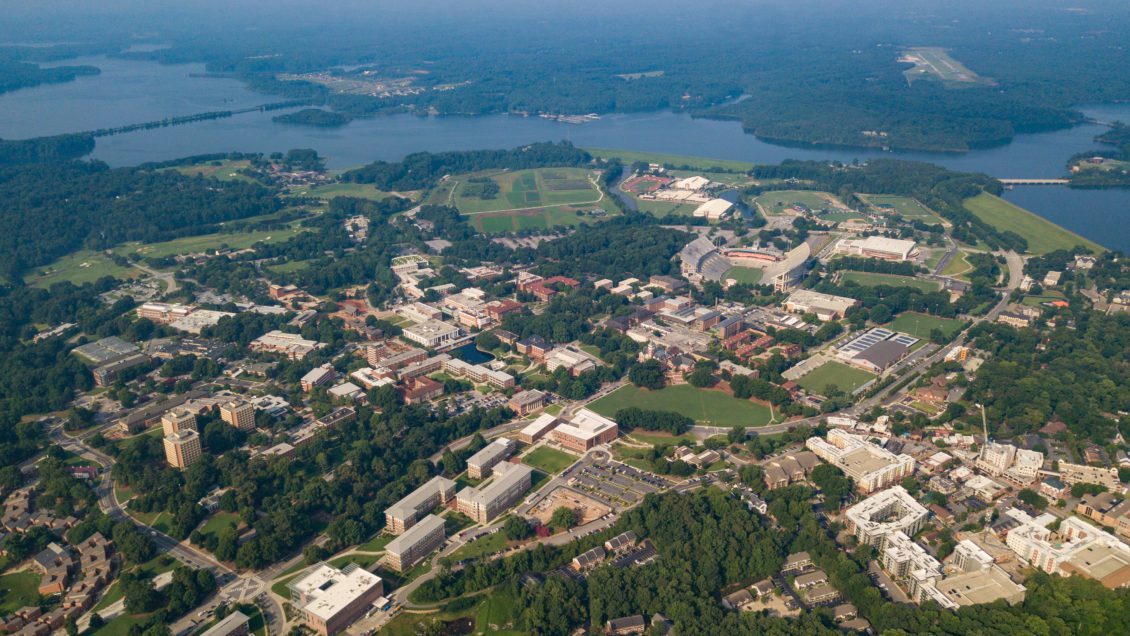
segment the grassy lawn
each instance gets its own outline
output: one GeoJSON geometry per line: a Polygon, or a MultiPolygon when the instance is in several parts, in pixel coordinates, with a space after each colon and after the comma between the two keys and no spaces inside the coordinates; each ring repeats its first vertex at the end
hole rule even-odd
{"type": "Polygon", "coordinates": [[[187,176],[201,175],[205,177],[212,177],[222,181],[240,181],[251,182],[255,180],[238,173],[238,171],[250,167],[250,160],[226,160],[170,168],[187,176]]]}
{"type": "Polygon", "coordinates": [[[778,215],[795,213],[790,208],[794,205],[802,205],[815,212],[824,209],[832,210],[841,207],[832,203],[835,199],[830,194],[821,192],[797,190],[781,190],[767,192],[755,198],[754,202],[765,215],[778,215]]]}
{"type": "Polygon", "coordinates": [[[521,209],[553,205],[594,203],[601,198],[601,193],[589,180],[589,172],[581,168],[548,168],[538,169],[482,173],[473,175],[463,175],[453,178],[460,183],[455,187],[453,199],[455,206],[464,214],[521,209]],[[463,194],[471,185],[468,180],[475,177],[491,178],[499,187],[499,192],[492,198],[483,198],[463,194]]]}
{"type": "Polygon", "coordinates": [[[475,558],[501,551],[505,548],[508,542],[504,532],[500,531],[477,539],[461,547],[452,554],[450,558],[453,562],[471,558],[475,558]]]}
{"type": "Polygon", "coordinates": [[[626,163],[631,163],[637,161],[678,166],[685,166],[703,171],[708,171],[712,168],[721,168],[725,170],[735,170],[745,172],[753,168],[754,164],[749,162],[717,159],[702,157],[612,149],[592,148],[584,149],[596,157],[605,158],[617,157],[626,163]]]}
{"type": "Polygon", "coordinates": [[[476,619],[476,633],[500,633],[502,629],[515,619],[516,607],[515,599],[505,593],[495,592],[487,595],[486,599],[479,607],[475,615],[476,619]]]}
{"type": "Polygon", "coordinates": [[[1027,295],[1022,299],[1021,304],[1034,307],[1041,307],[1044,303],[1048,303],[1056,301],[1064,301],[1066,298],[1063,293],[1054,290],[1050,291],[1046,291],[1041,295],[1027,295]]]}
{"type": "Polygon", "coordinates": [[[91,633],[100,636],[128,636],[131,628],[135,625],[139,625],[148,619],[150,615],[140,615],[136,616],[124,614],[108,622],[102,627],[91,633]]]}
{"type": "Polygon", "coordinates": [[[960,278],[964,278],[964,274],[973,270],[974,266],[967,260],[967,253],[963,251],[959,251],[946,265],[942,270],[941,275],[946,276],[960,278]]]}
{"type": "Polygon", "coordinates": [[[240,518],[238,514],[224,511],[218,511],[208,519],[199,529],[202,534],[213,534],[218,536],[226,528],[230,525],[239,526],[240,522],[240,518]]]}
{"type": "Polygon", "coordinates": [[[371,552],[376,552],[384,550],[388,543],[392,541],[395,537],[389,534],[381,533],[364,543],[359,545],[355,548],[360,551],[371,552]]]}
{"type": "Polygon", "coordinates": [[[1104,251],[1101,246],[1055,224],[1037,215],[992,194],[984,193],[964,201],[965,208],[987,223],[1002,231],[1010,230],[1027,239],[1029,253],[1042,254],[1059,249],[1070,249],[1077,245],[1083,245],[1095,252],[1104,251]]]}
{"type": "Polygon", "coordinates": [[[351,563],[356,563],[361,567],[367,569],[381,558],[378,555],[348,554],[330,560],[328,563],[337,568],[342,568],[351,563]]]}
{"type": "Polygon", "coordinates": [[[837,362],[831,361],[824,364],[797,380],[798,384],[810,393],[825,394],[828,386],[834,385],[841,390],[849,393],[875,377],[872,373],[837,362]]]}
{"type": "Polygon", "coordinates": [[[728,279],[735,279],[738,283],[753,284],[758,284],[763,277],[764,271],[760,269],[747,267],[731,267],[723,276],[723,280],[728,279]]]}
{"type": "Polygon", "coordinates": [[[469,216],[469,223],[482,233],[496,233],[516,231],[526,229],[543,229],[559,226],[574,226],[596,222],[611,217],[613,213],[598,218],[585,213],[592,208],[585,206],[560,205],[537,209],[479,213],[469,216]]]}
{"type": "Polygon", "coordinates": [[[690,216],[700,203],[686,204],[673,203],[668,201],[640,200],[636,199],[638,209],[642,212],[646,212],[658,217],[675,216],[690,216]]]}
{"type": "Polygon", "coordinates": [[[912,312],[905,312],[894,319],[889,326],[893,330],[909,334],[921,339],[928,339],[933,328],[940,329],[947,337],[951,337],[959,331],[964,322],[957,319],[947,318],[912,312]]]}
{"type": "Polygon", "coordinates": [[[560,413],[563,409],[562,405],[558,404],[553,404],[548,406],[544,410],[544,412],[552,415],[556,415],[560,413]]]}
{"type": "Polygon", "coordinates": [[[941,287],[940,283],[907,276],[869,272],[846,271],[842,275],[842,282],[853,282],[863,286],[874,286],[885,285],[899,287],[913,287],[926,292],[938,291],[941,287]]]}
{"type": "Polygon", "coordinates": [[[576,457],[572,455],[546,446],[542,446],[529,453],[522,458],[522,462],[540,470],[551,474],[555,474],[577,461],[576,457]]]}
{"type": "MultiPolygon", "coordinates": [[[[177,565],[177,561],[171,557],[162,554],[147,562],[136,567],[136,569],[143,572],[149,577],[154,577],[159,574],[173,570],[177,565]]],[[[93,609],[98,610],[104,609],[122,598],[124,590],[117,582],[113,582],[93,609]]]]}
{"type": "Polygon", "coordinates": [[[116,264],[105,253],[88,250],[82,250],[61,258],[49,265],[37,268],[25,278],[26,283],[34,287],[47,288],[58,282],[68,281],[76,285],[93,282],[104,276],[111,276],[121,279],[140,277],[142,272],[131,267],[123,267],[116,264]]]}
{"type": "Polygon", "coordinates": [[[646,432],[638,430],[630,433],[629,437],[636,441],[657,446],[686,445],[693,446],[697,444],[695,438],[686,435],[678,437],[673,436],[669,434],[658,432],[646,432]]]}
{"type": "Polygon", "coordinates": [[[394,195],[381,190],[370,184],[348,183],[335,183],[322,185],[298,188],[292,192],[292,196],[319,198],[325,200],[329,200],[339,196],[375,200],[380,200],[394,195]]]}
{"type": "Polygon", "coordinates": [[[129,243],[113,248],[114,253],[123,255],[137,253],[147,257],[162,258],[181,254],[196,253],[223,248],[238,250],[249,248],[259,242],[276,243],[285,241],[303,231],[295,225],[286,229],[278,230],[208,234],[181,238],[170,241],[143,245],[136,243],[129,243]]]}
{"type": "Polygon", "coordinates": [[[6,615],[22,607],[36,604],[39,598],[38,589],[40,578],[39,573],[27,571],[7,574],[0,577],[0,615],[6,615]]]}
{"type": "Polygon", "coordinates": [[[908,219],[917,219],[929,223],[940,223],[941,219],[931,210],[913,198],[893,195],[871,195],[857,194],[860,198],[871,205],[879,213],[893,211],[908,219]]]}
{"type": "Polygon", "coordinates": [[[766,425],[772,418],[768,407],[746,400],[742,400],[722,392],[685,385],[670,386],[658,391],[652,391],[628,385],[590,404],[589,408],[598,413],[611,417],[620,409],[634,406],[643,409],[679,412],[703,424],[727,427],[752,427],[766,425]]]}

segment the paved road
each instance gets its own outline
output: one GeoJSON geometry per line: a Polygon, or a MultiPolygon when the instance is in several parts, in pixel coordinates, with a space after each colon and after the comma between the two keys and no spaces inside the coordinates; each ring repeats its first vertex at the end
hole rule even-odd
{"type": "Polygon", "coordinates": [[[282,634],[281,607],[261,594],[268,587],[260,577],[252,573],[240,574],[217,561],[208,553],[195,548],[186,542],[182,543],[129,516],[115,496],[110,475],[113,458],[87,445],[85,441],[96,432],[92,430],[78,436],[67,435],[60,423],[48,426],[49,437],[60,446],[97,464],[102,467],[102,480],[95,489],[99,496],[99,506],[111,519],[131,521],[150,537],[159,550],[194,568],[211,570],[216,577],[219,588],[207,603],[170,626],[176,635],[200,622],[197,612],[212,610],[222,602],[253,602],[257,597],[268,621],[270,633],[282,634]]]}

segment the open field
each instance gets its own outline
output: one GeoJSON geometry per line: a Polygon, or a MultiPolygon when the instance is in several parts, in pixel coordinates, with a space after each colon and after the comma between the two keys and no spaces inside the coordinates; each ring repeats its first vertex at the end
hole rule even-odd
{"type": "Polygon", "coordinates": [[[857,194],[858,197],[871,205],[877,212],[882,213],[893,211],[908,219],[917,219],[929,223],[939,223],[943,221],[938,215],[915,199],[910,197],[891,195],[857,194]]]}
{"type": "Polygon", "coordinates": [[[548,447],[542,446],[522,457],[522,462],[550,474],[555,474],[577,461],[577,457],[565,452],[548,447]]]}
{"type": "Polygon", "coordinates": [[[588,208],[584,208],[566,205],[528,210],[518,210],[480,213],[469,216],[468,219],[472,226],[481,232],[488,233],[510,232],[525,229],[543,229],[556,226],[573,226],[598,221],[613,215],[613,212],[604,217],[594,217],[584,213],[588,208]]]}
{"type": "Polygon", "coordinates": [[[24,278],[27,284],[35,287],[48,288],[54,283],[67,281],[77,285],[95,281],[104,276],[111,276],[121,279],[134,278],[142,276],[142,272],[131,267],[123,267],[116,264],[105,253],[88,250],[82,250],[60,258],[50,265],[35,268],[35,273],[24,278]]]}
{"type": "Polygon", "coordinates": [[[589,179],[589,171],[579,168],[547,168],[537,169],[486,173],[453,177],[459,183],[455,187],[453,202],[460,211],[465,214],[510,210],[519,210],[534,207],[568,204],[583,204],[596,203],[601,197],[601,193],[589,179]],[[463,194],[470,184],[468,180],[475,177],[488,177],[498,185],[500,191],[492,198],[482,198],[463,194]]]}
{"type": "Polygon", "coordinates": [[[23,607],[37,604],[40,576],[37,572],[29,571],[23,571],[0,576],[0,615],[6,615],[23,607]]]}
{"type": "Polygon", "coordinates": [[[934,281],[920,279],[906,276],[869,272],[845,271],[842,275],[842,282],[853,282],[863,286],[877,286],[881,285],[914,287],[926,292],[937,291],[941,289],[941,285],[934,281]]]}
{"type": "Polygon", "coordinates": [[[253,179],[239,173],[239,171],[250,167],[250,160],[239,160],[235,161],[226,159],[213,162],[169,168],[185,175],[190,176],[200,175],[206,177],[212,177],[224,181],[253,181],[253,179]]]}
{"type": "Polygon", "coordinates": [[[637,208],[642,212],[646,212],[658,217],[675,216],[690,216],[701,203],[676,203],[667,201],[645,200],[636,199],[637,208]]]}
{"type": "Polygon", "coordinates": [[[796,205],[803,206],[815,212],[825,209],[832,210],[837,210],[843,207],[831,194],[813,191],[793,190],[779,190],[766,192],[755,198],[754,202],[764,215],[778,215],[795,213],[791,208],[796,205]]]}
{"type": "Polygon", "coordinates": [[[455,551],[451,556],[451,561],[459,561],[464,559],[473,558],[495,553],[505,549],[508,542],[505,533],[500,531],[493,534],[487,535],[474,540],[455,551]]]}
{"type": "Polygon", "coordinates": [[[379,200],[395,195],[378,189],[371,184],[347,183],[334,183],[330,184],[298,188],[290,193],[294,196],[319,198],[327,201],[337,196],[368,199],[373,200],[379,200]]]}
{"type": "Polygon", "coordinates": [[[833,385],[842,391],[849,393],[874,378],[874,375],[866,371],[849,366],[840,362],[830,361],[815,369],[797,380],[797,384],[804,388],[808,392],[822,395],[826,394],[828,387],[833,385]]]}
{"type": "Polygon", "coordinates": [[[959,251],[946,265],[941,271],[941,275],[968,280],[964,275],[974,269],[974,266],[969,262],[965,251],[959,251]]]}
{"type": "Polygon", "coordinates": [[[758,284],[761,280],[764,274],[764,270],[747,267],[731,267],[723,276],[723,280],[732,278],[738,281],[738,283],[753,284],[758,284]]]}
{"type": "Polygon", "coordinates": [[[988,78],[981,77],[950,56],[945,49],[938,47],[916,47],[905,50],[898,62],[915,64],[913,68],[903,71],[909,83],[919,79],[931,78],[939,80],[948,87],[958,87],[980,85],[995,85],[994,81],[988,78]]]}
{"type": "Polygon", "coordinates": [[[208,234],[181,238],[170,241],[143,245],[136,243],[127,243],[111,249],[114,253],[123,255],[137,253],[147,257],[160,258],[182,254],[199,253],[209,250],[224,248],[238,250],[249,248],[259,242],[276,243],[288,240],[303,230],[294,225],[285,229],[247,232],[208,234]]]}
{"type": "Polygon", "coordinates": [[[1005,200],[989,193],[983,193],[964,201],[965,208],[987,223],[1002,231],[1010,230],[1020,235],[1028,241],[1028,251],[1035,254],[1043,254],[1059,249],[1070,249],[1077,245],[1082,245],[1095,252],[1105,251],[1101,246],[1005,200]]]}
{"type": "Polygon", "coordinates": [[[932,329],[939,329],[948,337],[952,337],[960,329],[963,324],[960,320],[935,316],[914,312],[905,312],[894,319],[888,327],[893,330],[911,335],[921,339],[929,339],[932,329]]]}
{"type": "Polygon", "coordinates": [[[748,162],[659,153],[642,152],[614,149],[592,148],[584,148],[591,154],[600,158],[620,158],[625,164],[637,161],[678,166],[687,166],[693,169],[708,171],[712,168],[719,168],[744,172],[751,170],[755,164],[748,162]]]}
{"type": "Polygon", "coordinates": [[[725,427],[752,427],[765,425],[772,419],[769,407],[746,400],[742,400],[720,391],[699,388],[689,385],[679,385],[666,387],[658,391],[652,391],[628,385],[590,404],[589,409],[611,418],[621,409],[635,406],[642,409],[679,412],[701,424],[725,427]]]}

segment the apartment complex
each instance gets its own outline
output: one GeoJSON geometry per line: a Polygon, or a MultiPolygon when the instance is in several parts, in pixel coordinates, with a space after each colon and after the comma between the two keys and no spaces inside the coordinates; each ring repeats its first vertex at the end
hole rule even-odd
{"type": "Polygon", "coordinates": [[[506,438],[500,438],[482,448],[467,460],[467,474],[472,479],[484,479],[490,476],[493,467],[511,456],[517,447],[514,441],[506,438]]]}
{"type": "Polygon", "coordinates": [[[1130,547],[1114,536],[1076,517],[1064,519],[1057,530],[1052,530],[1047,527],[1057,519],[1046,512],[1035,519],[1020,510],[1012,509],[1005,513],[1020,522],[1019,526],[1011,529],[1006,538],[1007,545],[1017,554],[1021,561],[1050,573],[1068,576],[1076,574],[1097,580],[1106,587],[1113,589],[1130,586],[1130,547]]]}
{"type": "Polygon", "coordinates": [[[1112,492],[1123,492],[1123,487],[1118,475],[1118,469],[1113,467],[1097,467],[1060,461],[1059,466],[1061,480],[1069,486],[1078,483],[1084,483],[1097,484],[1105,487],[1112,492]]]}
{"type": "Polygon", "coordinates": [[[202,448],[199,435],[195,429],[186,429],[165,436],[163,441],[166,458],[169,465],[181,470],[185,469],[201,459],[202,455],[202,448]]]}
{"type": "Polygon", "coordinates": [[[386,546],[386,563],[395,571],[402,572],[410,568],[436,550],[446,540],[444,519],[433,514],[429,514],[386,546]]]}
{"type": "Polygon", "coordinates": [[[862,543],[874,546],[882,550],[888,537],[896,532],[901,532],[911,537],[923,527],[929,516],[929,511],[919,503],[901,486],[895,486],[871,496],[848,509],[845,514],[848,530],[862,543]]]}
{"type": "Polygon", "coordinates": [[[332,636],[342,632],[363,615],[383,593],[383,582],[381,578],[352,563],[341,570],[327,563],[320,563],[305,575],[298,578],[288,585],[295,606],[301,611],[304,621],[309,628],[322,636],[332,636]]]}
{"type": "Polygon", "coordinates": [[[494,479],[481,489],[468,487],[458,493],[457,500],[459,511],[480,523],[487,523],[514,504],[532,485],[532,469],[527,465],[503,463],[494,470],[494,479]]]}
{"type": "Polygon", "coordinates": [[[449,502],[455,495],[455,482],[440,476],[436,476],[386,510],[385,513],[388,530],[394,534],[401,534],[414,525],[425,514],[429,512],[437,506],[449,502]]]}
{"type": "Polygon", "coordinates": [[[1012,445],[988,442],[984,446],[974,466],[991,475],[1003,477],[1021,486],[1027,486],[1036,480],[1042,467],[1044,459],[1043,454],[1036,451],[1020,449],[1012,445]]]}
{"type": "Polygon", "coordinates": [[[222,421],[241,431],[247,431],[255,428],[255,408],[251,403],[238,400],[231,400],[220,405],[219,409],[222,421]]]}
{"type": "Polygon", "coordinates": [[[905,454],[896,455],[885,449],[868,441],[865,437],[845,432],[839,429],[830,429],[827,434],[827,440],[817,437],[808,438],[805,445],[821,459],[838,467],[854,480],[857,490],[863,494],[874,492],[897,483],[914,472],[915,462],[913,458],[905,454]]]}

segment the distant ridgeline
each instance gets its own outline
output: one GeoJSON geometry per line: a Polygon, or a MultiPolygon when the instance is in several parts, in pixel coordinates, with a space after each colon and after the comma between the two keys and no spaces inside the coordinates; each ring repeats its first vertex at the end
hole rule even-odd
{"type": "Polygon", "coordinates": [[[466,173],[489,169],[507,168],[516,170],[544,167],[582,166],[592,161],[591,155],[567,142],[553,143],[543,142],[508,150],[487,150],[434,153],[425,152],[410,154],[399,162],[378,161],[342,174],[343,181],[372,184],[382,190],[416,190],[434,186],[444,175],[466,173]]]}

